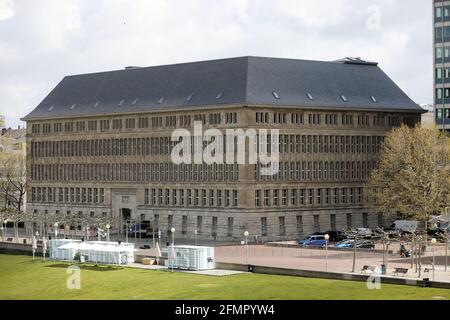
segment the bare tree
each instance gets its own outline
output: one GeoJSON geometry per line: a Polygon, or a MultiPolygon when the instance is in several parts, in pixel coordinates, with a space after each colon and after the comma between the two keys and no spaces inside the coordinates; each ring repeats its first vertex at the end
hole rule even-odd
{"type": "Polygon", "coordinates": [[[382,213],[388,216],[400,216],[406,218],[416,219],[426,224],[431,215],[441,212],[448,203],[450,187],[450,169],[447,164],[450,157],[449,140],[438,131],[419,127],[413,128],[403,126],[390,132],[386,138],[381,153],[378,167],[372,173],[367,186],[369,202],[382,213]]]}

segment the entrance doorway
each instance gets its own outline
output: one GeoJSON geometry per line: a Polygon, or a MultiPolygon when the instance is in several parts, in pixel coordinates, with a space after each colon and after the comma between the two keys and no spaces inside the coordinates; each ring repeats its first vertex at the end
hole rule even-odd
{"type": "Polygon", "coordinates": [[[122,219],[125,221],[129,222],[131,219],[131,209],[126,208],[122,208],[124,209],[121,209],[122,213],[122,219]]]}

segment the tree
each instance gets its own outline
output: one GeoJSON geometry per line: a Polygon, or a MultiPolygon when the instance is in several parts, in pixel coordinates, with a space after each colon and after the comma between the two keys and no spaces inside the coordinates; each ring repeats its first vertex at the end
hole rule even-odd
{"type": "Polygon", "coordinates": [[[10,137],[0,137],[0,203],[2,203],[4,209],[11,207],[20,211],[23,209],[27,186],[26,167],[26,157],[25,152],[14,150],[13,141],[10,137]]]}
{"type": "Polygon", "coordinates": [[[399,216],[409,219],[415,219],[427,223],[431,215],[441,212],[448,205],[450,185],[450,150],[448,138],[436,129],[427,129],[419,127],[413,128],[402,126],[391,131],[387,136],[383,145],[378,167],[372,173],[367,186],[367,191],[373,206],[382,213],[389,216],[399,216]]]}

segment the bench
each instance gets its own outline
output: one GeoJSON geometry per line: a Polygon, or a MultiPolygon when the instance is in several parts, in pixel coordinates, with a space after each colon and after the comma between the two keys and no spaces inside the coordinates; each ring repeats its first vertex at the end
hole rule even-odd
{"type": "Polygon", "coordinates": [[[394,273],[392,274],[397,275],[406,275],[408,271],[408,269],[406,268],[395,268],[394,271],[394,273]]]}
{"type": "Polygon", "coordinates": [[[376,266],[365,265],[361,270],[361,273],[364,273],[362,272],[367,273],[369,270],[371,273],[375,273],[376,267],[376,266]]]}

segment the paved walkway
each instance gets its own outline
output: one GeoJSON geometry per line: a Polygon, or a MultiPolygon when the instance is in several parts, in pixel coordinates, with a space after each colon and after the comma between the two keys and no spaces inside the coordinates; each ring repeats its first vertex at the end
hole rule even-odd
{"type": "MultiPolygon", "coordinates": [[[[202,270],[198,271],[186,270],[182,270],[174,269],[173,272],[180,272],[193,274],[213,276],[219,276],[217,277],[227,276],[245,273],[240,271],[226,270],[215,269],[213,270],[202,270]]],[[[133,264],[128,264],[127,267],[132,268],[151,270],[156,270],[165,272],[169,272],[173,271],[169,268],[165,266],[149,265],[145,265],[137,263],[131,263],[133,264]]]]}
{"type": "MultiPolygon", "coordinates": [[[[318,271],[326,271],[344,273],[351,273],[353,266],[353,251],[348,251],[344,252],[338,251],[328,251],[328,259],[326,259],[326,254],[325,250],[315,250],[304,248],[287,248],[260,246],[249,246],[248,253],[248,264],[273,267],[318,271]]],[[[246,250],[245,246],[215,247],[215,258],[217,262],[246,264],[246,250]]],[[[391,254],[388,260],[387,269],[387,276],[393,276],[394,268],[408,268],[408,274],[404,277],[415,279],[419,279],[415,263],[411,269],[411,258],[400,258],[398,254],[391,254]]],[[[360,252],[356,255],[355,272],[360,274],[363,266],[367,265],[376,266],[379,272],[383,262],[382,253],[360,252]]],[[[450,282],[450,267],[446,273],[443,266],[445,258],[440,250],[436,250],[436,255],[435,280],[438,281],[450,282]]],[[[432,258],[428,252],[422,259],[422,273],[420,278],[428,278],[432,279],[432,258]],[[424,273],[425,268],[429,269],[429,273],[424,273]]]]}

